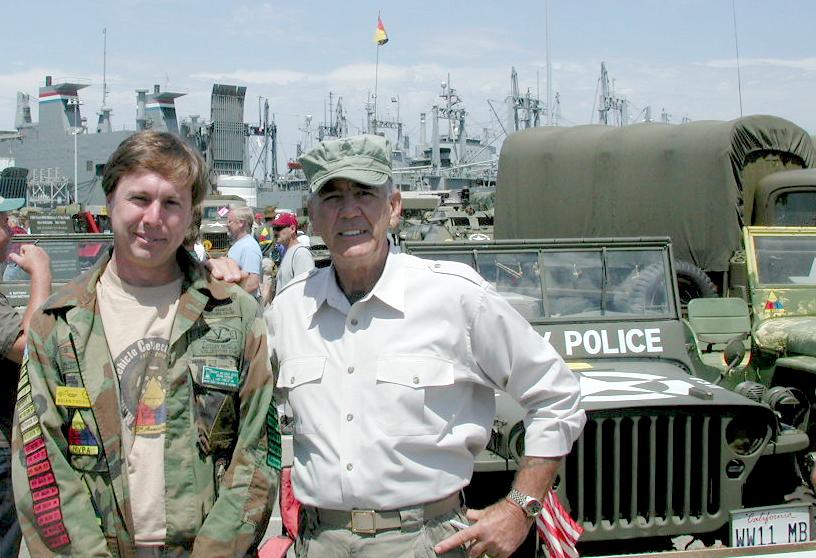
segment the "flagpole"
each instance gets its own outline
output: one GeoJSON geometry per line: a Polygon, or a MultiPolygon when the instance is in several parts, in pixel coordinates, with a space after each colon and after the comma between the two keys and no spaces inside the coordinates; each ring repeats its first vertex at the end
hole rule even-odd
{"type": "Polygon", "coordinates": [[[374,104],[374,113],[373,128],[373,132],[376,133],[377,129],[377,108],[378,86],[378,69],[379,53],[380,45],[377,45],[376,55],[375,72],[375,81],[374,104]]]}

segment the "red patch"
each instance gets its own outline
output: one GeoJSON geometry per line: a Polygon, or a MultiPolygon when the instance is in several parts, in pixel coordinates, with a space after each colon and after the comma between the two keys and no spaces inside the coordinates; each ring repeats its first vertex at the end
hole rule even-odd
{"type": "Polygon", "coordinates": [[[66,545],[70,543],[70,537],[66,534],[49,539],[46,539],[46,544],[49,548],[54,549],[66,545]]]}
{"type": "Polygon", "coordinates": [[[60,501],[59,497],[57,497],[33,505],[33,510],[36,515],[40,515],[46,512],[60,507],[60,501]]]}
{"type": "Polygon", "coordinates": [[[58,521],[62,522],[62,517],[61,513],[58,508],[57,510],[40,515],[36,517],[37,524],[41,527],[58,521]]]}
{"type": "Polygon", "coordinates": [[[34,478],[29,477],[29,487],[33,490],[49,485],[56,484],[54,476],[52,473],[47,473],[38,477],[34,478]]]}
{"type": "Polygon", "coordinates": [[[27,474],[29,478],[33,477],[40,474],[51,470],[50,462],[46,460],[45,462],[30,466],[27,469],[27,474]]]}
{"type": "Polygon", "coordinates": [[[32,498],[34,502],[36,502],[48,498],[54,497],[59,495],[59,489],[55,486],[52,486],[41,489],[42,490],[37,490],[32,493],[32,498]]]}
{"type": "Polygon", "coordinates": [[[27,466],[31,466],[40,462],[47,459],[48,455],[46,450],[47,449],[43,448],[31,454],[26,457],[27,466]]]}
{"type": "Polygon", "coordinates": [[[58,535],[66,533],[66,529],[63,523],[60,522],[55,524],[44,527],[41,530],[42,536],[45,538],[49,538],[54,537],[58,535]]]}
{"type": "Polygon", "coordinates": [[[30,442],[24,446],[24,451],[26,455],[28,455],[42,448],[44,448],[45,444],[43,437],[38,437],[30,442]]]}

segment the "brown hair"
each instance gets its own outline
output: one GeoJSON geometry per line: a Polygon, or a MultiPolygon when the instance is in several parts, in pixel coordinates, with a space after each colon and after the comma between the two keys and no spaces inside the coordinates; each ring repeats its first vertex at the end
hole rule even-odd
{"type": "Polygon", "coordinates": [[[209,177],[206,163],[199,153],[178,136],[169,133],[148,130],[134,134],[123,141],[110,157],[104,168],[102,179],[102,186],[106,196],[113,194],[120,179],[130,173],[145,170],[154,172],[171,182],[191,188],[193,206],[199,205],[209,191],[209,177]]]}
{"type": "Polygon", "coordinates": [[[200,204],[198,204],[193,206],[193,218],[185,234],[184,240],[182,245],[186,247],[193,246],[200,237],[200,229],[202,222],[202,209],[200,204]]]}

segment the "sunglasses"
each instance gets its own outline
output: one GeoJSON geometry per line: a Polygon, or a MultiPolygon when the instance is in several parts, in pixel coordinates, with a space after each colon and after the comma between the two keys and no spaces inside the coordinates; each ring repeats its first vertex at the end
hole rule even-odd
{"type": "Polygon", "coordinates": [[[274,226],[272,227],[273,231],[278,232],[288,227],[282,226],[274,226]]]}

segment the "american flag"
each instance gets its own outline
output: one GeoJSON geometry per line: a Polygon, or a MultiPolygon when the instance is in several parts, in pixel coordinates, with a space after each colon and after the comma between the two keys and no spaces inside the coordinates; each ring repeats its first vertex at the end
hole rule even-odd
{"type": "Polygon", "coordinates": [[[538,535],[543,540],[550,558],[577,558],[579,554],[575,545],[583,532],[583,528],[571,518],[554,493],[550,490],[545,497],[541,514],[535,520],[538,535]]]}

